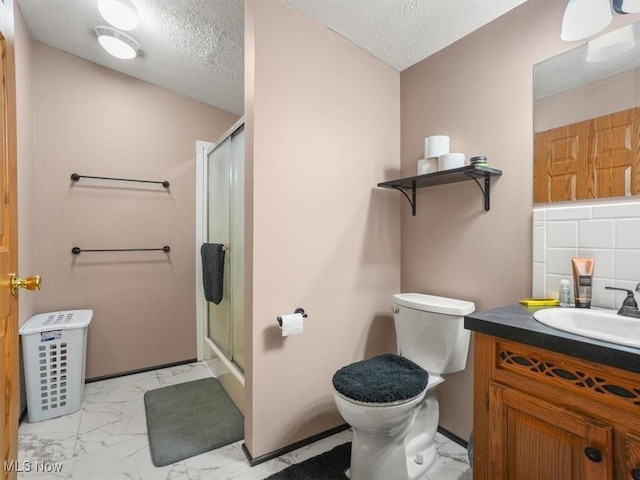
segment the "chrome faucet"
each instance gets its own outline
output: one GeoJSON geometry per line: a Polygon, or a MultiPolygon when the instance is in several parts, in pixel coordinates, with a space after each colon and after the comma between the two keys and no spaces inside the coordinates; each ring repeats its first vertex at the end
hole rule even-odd
{"type": "MultiPolygon", "coordinates": [[[[605,286],[605,289],[612,290],[616,290],[623,291],[627,292],[627,296],[624,301],[617,314],[624,316],[635,318],[640,318],[640,311],[632,290],[621,288],[605,286]]],[[[640,292],[640,283],[638,283],[635,288],[636,292],[640,292]]]]}

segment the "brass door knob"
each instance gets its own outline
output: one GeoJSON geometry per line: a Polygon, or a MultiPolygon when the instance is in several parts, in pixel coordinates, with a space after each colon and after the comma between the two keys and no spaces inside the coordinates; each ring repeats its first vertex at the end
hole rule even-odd
{"type": "Polygon", "coordinates": [[[35,290],[40,290],[41,286],[41,277],[38,275],[30,276],[24,279],[17,278],[17,274],[13,273],[10,275],[11,291],[12,295],[16,296],[19,288],[23,288],[34,291],[35,290]]]}

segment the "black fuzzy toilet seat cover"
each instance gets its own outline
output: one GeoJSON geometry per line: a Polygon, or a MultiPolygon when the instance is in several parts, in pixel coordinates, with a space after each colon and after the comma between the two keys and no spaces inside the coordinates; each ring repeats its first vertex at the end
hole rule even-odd
{"type": "Polygon", "coordinates": [[[341,394],[356,401],[370,403],[388,403],[408,400],[419,395],[428,385],[428,372],[410,360],[395,354],[385,354],[348,365],[338,370],[334,375],[332,381],[335,389],[341,394]]]}

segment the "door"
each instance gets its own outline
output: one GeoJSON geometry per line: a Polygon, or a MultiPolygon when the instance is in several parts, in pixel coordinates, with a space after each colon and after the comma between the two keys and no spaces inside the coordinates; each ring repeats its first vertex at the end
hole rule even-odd
{"type": "Polygon", "coordinates": [[[596,198],[615,197],[634,195],[640,194],[640,161],[638,157],[640,150],[640,107],[603,116],[594,119],[593,165],[596,189],[596,198]]]}
{"type": "Polygon", "coordinates": [[[223,273],[223,295],[220,304],[207,303],[208,332],[209,337],[222,351],[231,362],[244,372],[244,124],[240,123],[233,127],[231,133],[221,141],[217,142],[216,146],[207,156],[207,242],[225,244],[225,257],[223,273]]]}
{"type": "MultiPolygon", "coordinates": [[[[12,45],[9,41],[13,33],[13,6],[11,0],[5,0],[0,6],[0,48],[1,52],[0,67],[1,71],[0,100],[0,360],[0,428],[2,432],[0,443],[3,465],[11,465],[11,461],[17,460],[18,400],[19,389],[18,344],[18,325],[17,298],[11,294],[10,274],[17,270],[17,203],[16,188],[17,184],[15,86],[15,75],[12,45]]],[[[16,468],[2,468],[0,479],[16,479],[16,468]]]]}
{"type": "MultiPolygon", "coordinates": [[[[218,144],[208,156],[208,228],[207,234],[208,242],[223,244],[228,249],[230,245],[230,171],[231,137],[218,144]]],[[[209,336],[231,360],[232,356],[232,308],[230,290],[230,266],[231,250],[226,250],[225,255],[223,273],[223,294],[221,302],[216,305],[208,304],[208,330],[209,336]]]]}
{"type": "Polygon", "coordinates": [[[541,202],[571,201],[576,199],[593,198],[593,187],[587,161],[589,154],[591,121],[587,121],[556,128],[545,132],[536,133],[534,137],[534,201],[541,202]]]}
{"type": "Polygon", "coordinates": [[[640,107],[622,111],[537,133],[534,137],[534,202],[550,202],[637,195],[640,191],[640,107]]]}
{"type": "Polygon", "coordinates": [[[493,455],[490,466],[490,479],[495,480],[602,480],[613,479],[612,429],[583,416],[518,391],[495,384],[490,384],[490,451],[502,451],[502,455],[493,455]]]}
{"type": "Polygon", "coordinates": [[[625,475],[621,478],[635,480],[640,480],[640,438],[631,434],[625,434],[625,466],[626,470],[625,475]]]}

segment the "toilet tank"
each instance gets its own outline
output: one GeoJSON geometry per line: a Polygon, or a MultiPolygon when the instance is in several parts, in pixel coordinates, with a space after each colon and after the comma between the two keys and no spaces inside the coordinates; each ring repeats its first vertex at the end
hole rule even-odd
{"type": "Polygon", "coordinates": [[[465,369],[469,347],[470,331],[463,328],[464,315],[472,313],[475,309],[474,303],[466,301],[436,296],[413,293],[405,293],[393,295],[393,305],[394,318],[399,354],[413,361],[429,372],[437,374],[454,373],[465,369]]]}

